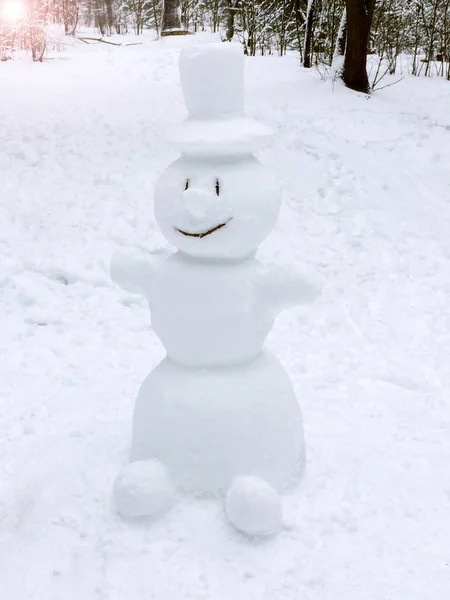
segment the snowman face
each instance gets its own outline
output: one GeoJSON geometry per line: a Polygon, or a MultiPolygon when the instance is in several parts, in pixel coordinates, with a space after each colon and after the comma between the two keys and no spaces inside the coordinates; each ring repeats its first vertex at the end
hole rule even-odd
{"type": "Polygon", "coordinates": [[[158,181],[155,193],[155,214],[157,222],[165,238],[185,254],[201,258],[240,259],[251,255],[272,230],[275,225],[280,207],[280,194],[275,181],[254,156],[209,160],[202,157],[182,157],[169,166],[158,181]]]}

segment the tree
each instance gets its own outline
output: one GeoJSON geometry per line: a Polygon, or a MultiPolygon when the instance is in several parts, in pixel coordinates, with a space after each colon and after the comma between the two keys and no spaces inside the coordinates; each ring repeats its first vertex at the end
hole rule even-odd
{"type": "Polygon", "coordinates": [[[186,35],[188,32],[181,27],[179,4],[178,0],[163,0],[162,15],[162,23],[161,36],[186,35]]]}
{"type": "Polygon", "coordinates": [[[313,34],[313,28],[315,13],[315,8],[316,0],[308,0],[306,20],[306,27],[304,47],[303,58],[303,67],[307,68],[311,68],[311,50],[313,34]]]}
{"type": "Polygon", "coordinates": [[[226,40],[231,41],[234,35],[235,31],[235,21],[236,13],[238,9],[238,4],[239,0],[225,0],[225,8],[226,34],[226,40]]]}
{"type": "Polygon", "coordinates": [[[73,36],[75,33],[77,27],[79,14],[79,5],[78,0],[62,0],[61,5],[62,18],[64,23],[65,34],[73,36]]]}
{"type": "Polygon", "coordinates": [[[366,66],[367,62],[367,49],[369,40],[369,36],[373,13],[375,5],[375,0],[346,0],[346,15],[347,19],[345,57],[342,78],[347,87],[356,91],[365,93],[369,93],[370,89],[366,66]]]}
{"type": "Polygon", "coordinates": [[[347,20],[346,9],[344,8],[340,22],[339,26],[333,58],[340,57],[345,57],[345,53],[347,32],[347,20]]]}
{"type": "Polygon", "coordinates": [[[46,6],[41,0],[28,0],[27,5],[27,17],[28,39],[28,46],[31,50],[33,62],[43,62],[45,53],[47,40],[46,37],[46,29],[48,18],[46,14],[46,6]]]}

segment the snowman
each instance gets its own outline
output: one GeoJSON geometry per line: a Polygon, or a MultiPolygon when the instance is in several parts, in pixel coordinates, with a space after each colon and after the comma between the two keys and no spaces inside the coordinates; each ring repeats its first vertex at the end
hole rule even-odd
{"type": "Polygon", "coordinates": [[[145,380],[139,392],[134,409],[131,461],[120,473],[113,487],[117,509],[126,517],[153,515],[169,508],[177,492],[203,497],[224,498],[228,521],[247,535],[273,535],[283,527],[280,494],[299,481],[306,463],[301,411],[291,383],[279,361],[263,345],[279,311],[315,301],[321,286],[281,267],[261,263],[255,256],[258,247],[274,228],[280,208],[280,191],[270,172],[252,154],[270,140],[270,129],[244,116],[244,57],[241,46],[221,43],[183,48],[180,58],[181,85],[190,116],[173,137],[182,155],[166,169],[158,181],[155,193],[155,218],[164,236],[177,250],[165,258],[113,256],[110,274],[116,283],[130,292],[144,294],[150,306],[153,328],[168,353],[145,380]]]}

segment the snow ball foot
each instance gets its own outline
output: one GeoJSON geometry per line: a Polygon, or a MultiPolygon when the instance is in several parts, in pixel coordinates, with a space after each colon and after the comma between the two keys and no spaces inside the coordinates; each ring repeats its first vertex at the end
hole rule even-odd
{"type": "Polygon", "coordinates": [[[280,497],[274,488],[267,482],[257,477],[251,476],[239,476],[234,479],[225,499],[225,508],[228,519],[234,527],[243,533],[250,536],[272,536],[278,534],[282,528],[282,510],[280,497]]]}
{"type": "Polygon", "coordinates": [[[174,500],[175,494],[175,488],[164,464],[158,460],[135,461],[125,466],[116,479],[113,488],[113,494],[116,507],[119,513],[126,518],[132,518],[156,515],[170,508],[174,500]]]}

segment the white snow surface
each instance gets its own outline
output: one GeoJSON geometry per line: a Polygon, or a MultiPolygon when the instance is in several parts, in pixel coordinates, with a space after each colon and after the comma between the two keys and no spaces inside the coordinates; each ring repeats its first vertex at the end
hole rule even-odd
{"type": "Polygon", "coordinates": [[[368,98],[322,81],[314,71],[301,71],[296,56],[247,59],[247,113],[275,129],[276,137],[260,158],[277,170],[283,187],[283,209],[275,230],[261,248],[260,256],[313,267],[327,282],[316,305],[280,315],[269,337],[269,346],[287,370],[302,405],[307,451],[307,473],[298,491],[283,498],[284,529],[276,539],[259,543],[247,541],[226,525],[221,504],[206,499],[181,502],[156,522],[128,523],[115,514],[111,490],[115,477],[127,461],[134,399],[141,381],[165,354],[150,326],[146,301],[117,288],[109,277],[109,260],[116,250],[144,250],[159,256],[168,250],[153,218],[153,183],[177,153],[164,141],[165,130],[185,118],[177,67],[180,46],[212,39],[206,35],[156,41],[144,37],[144,45],[124,48],[82,45],[39,65],[11,60],[0,68],[0,247],[1,358],[0,374],[0,579],[6,600],[232,599],[265,600],[418,600],[447,598],[449,589],[450,439],[450,266],[449,87],[447,81],[409,78],[368,98]]]}

